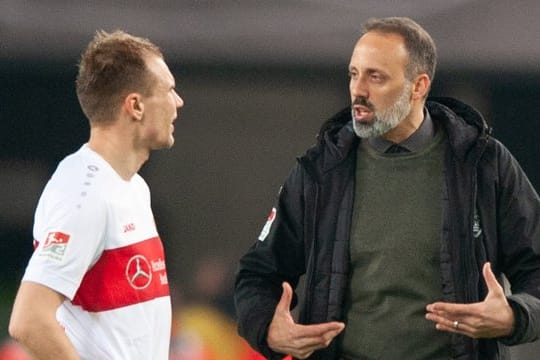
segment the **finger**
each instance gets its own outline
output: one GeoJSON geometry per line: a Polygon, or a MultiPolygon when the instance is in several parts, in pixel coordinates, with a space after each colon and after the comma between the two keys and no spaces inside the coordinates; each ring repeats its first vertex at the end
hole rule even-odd
{"type": "Polygon", "coordinates": [[[292,346],[299,351],[304,352],[311,352],[327,347],[334,338],[342,331],[344,327],[342,326],[335,330],[325,331],[327,332],[319,333],[316,329],[317,333],[312,335],[306,335],[306,330],[311,331],[314,326],[310,325],[306,326],[303,326],[303,336],[299,337],[295,337],[292,342],[292,346]]]}
{"type": "Polygon", "coordinates": [[[301,359],[306,359],[314,352],[312,351],[305,353],[304,352],[296,354],[295,356],[293,353],[294,357],[294,358],[301,359]]]}
{"type": "Polygon", "coordinates": [[[445,331],[455,333],[466,335],[470,336],[472,330],[475,330],[468,325],[468,324],[458,321],[455,320],[453,321],[446,320],[436,324],[436,329],[441,331],[445,331]]]}
{"type": "Polygon", "coordinates": [[[292,300],[293,295],[292,294],[293,292],[291,287],[287,282],[283,282],[282,285],[283,290],[282,295],[279,302],[276,307],[276,312],[290,312],[290,307],[292,300]]]}
{"type": "Polygon", "coordinates": [[[504,292],[501,285],[500,285],[491,269],[491,264],[488,262],[486,262],[483,267],[483,276],[486,283],[487,289],[488,287],[488,292],[499,292],[503,293],[504,292]]]}
{"type": "Polygon", "coordinates": [[[450,303],[439,302],[431,304],[427,307],[428,312],[433,313],[446,318],[453,319],[457,318],[460,319],[466,317],[476,317],[482,310],[482,303],[461,304],[455,303],[450,303]]]}
{"type": "Polygon", "coordinates": [[[450,318],[443,316],[435,315],[434,313],[430,313],[426,315],[426,319],[431,320],[431,321],[444,326],[447,327],[454,327],[455,329],[455,321],[457,321],[461,324],[461,321],[455,318],[450,318]]]}
{"type": "Polygon", "coordinates": [[[338,322],[327,322],[329,323],[324,323],[309,325],[297,325],[297,332],[298,338],[317,338],[328,337],[333,338],[343,330],[345,326],[344,323],[338,322]]]}

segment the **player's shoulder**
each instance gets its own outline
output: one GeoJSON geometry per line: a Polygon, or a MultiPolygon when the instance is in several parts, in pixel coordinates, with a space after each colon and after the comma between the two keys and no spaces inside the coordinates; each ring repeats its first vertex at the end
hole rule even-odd
{"type": "Polygon", "coordinates": [[[104,161],[85,145],[75,152],[67,156],[59,163],[48,184],[49,187],[54,187],[64,192],[68,192],[72,189],[77,188],[84,184],[88,185],[90,184],[99,185],[103,176],[105,166],[104,161]]]}
{"type": "Polygon", "coordinates": [[[149,189],[149,187],[147,183],[144,179],[140,174],[136,173],[131,179],[130,182],[134,184],[136,186],[141,190],[148,191],[149,189]]]}

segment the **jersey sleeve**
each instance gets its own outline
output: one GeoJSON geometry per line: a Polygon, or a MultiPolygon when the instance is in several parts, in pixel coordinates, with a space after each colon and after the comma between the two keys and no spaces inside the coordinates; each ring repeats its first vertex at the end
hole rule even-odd
{"type": "Polygon", "coordinates": [[[98,259],[104,248],[104,235],[106,224],[107,205],[102,197],[102,193],[99,189],[99,182],[95,179],[99,175],[93,167],[84,165],[83,162],[61,163],[55,173],[46,186],[41,196],[35,213],[34,234],[35,249],[26,270],[23,281],[30,281],[42,284],[62,294],[72,300],[86,272],[98,259]]]}

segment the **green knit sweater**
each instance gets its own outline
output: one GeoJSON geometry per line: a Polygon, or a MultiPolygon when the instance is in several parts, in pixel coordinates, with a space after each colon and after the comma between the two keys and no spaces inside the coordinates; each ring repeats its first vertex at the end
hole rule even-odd
{"type": "Polygon", "coordinates": [[[449,347],[450,339],[448,335],[437,331],[432,323],[425,319],[425,306],[442,298],[440,267],[440,239],[442,211],[441,205],[443,141],[442,132],[438,133],[434,141],[419,152],[403,155],[377,153],[364,142],[359,146],[356,175],[355,201],[353,214],[350,245],[351,263],[351,282],[345,305],[347,324],[342,339],[341,348],[344,358],[359,359],[425,359],[434,360],[450,358],[449,347]]]}

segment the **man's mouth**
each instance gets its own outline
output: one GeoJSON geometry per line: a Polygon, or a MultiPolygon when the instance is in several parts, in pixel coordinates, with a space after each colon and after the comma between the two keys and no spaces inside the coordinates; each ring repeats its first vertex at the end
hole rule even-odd
{"type": "Polygon", "coordinates": [[[361,105],[353,105],[353,110],[354,120],[362,123],[371,122],[372,119],[374,114],[372,110],[369,108],[365,106],[361,105]]]}

